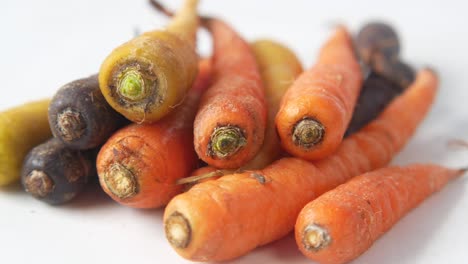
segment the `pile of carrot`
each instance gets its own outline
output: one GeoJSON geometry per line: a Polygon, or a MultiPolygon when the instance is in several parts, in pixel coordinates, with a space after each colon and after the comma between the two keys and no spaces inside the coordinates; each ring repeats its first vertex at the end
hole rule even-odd
{"type": "Polygon", "coordinates": [[[98,74],[75,80],[61,87],[52,99],[28,104],[0,113],[0,186],[21,181],[24,190],[39,200],[54,205],[71,202],[97,176],[102,189],[115,201],[125,206],[148,209],[165,207],[164,230],[168,242],[180,256],[193,261],[226,261],[242,256],[258,247],[273,242],[294,231],[298,248],[307,257],[320,263],[347,263],[365,252],[403,216],[452,180],[464,174],[465,169],[453,169],[434,164],[420,164],[403,167],[387,167],[394,157],[406,145],[431,108],[439,86],[437,72],[428,68],[416,71],[400,57],[401,44],[395,30],[388,24],[377,22],[366,24],[356,35],[343,25],[338,26],[323,45],[314,64],[304,69],[293,51],[281,43],[267,39],[250,42],[223,19],[198,14],[198,0],[186,0],[178,11],[174,12],[155,0],[149,0],[152,7],[169,17],[168,27],[144,33],[115,48],[103,62],[98,74]],[[201,28],[207,29],[212,38],[213,50],[209,57],[202,58],[196,53],[197,31],[201,28]]]}

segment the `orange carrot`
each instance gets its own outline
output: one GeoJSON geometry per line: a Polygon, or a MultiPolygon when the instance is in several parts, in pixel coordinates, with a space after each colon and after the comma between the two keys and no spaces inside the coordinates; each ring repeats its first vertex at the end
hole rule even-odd
{"type": "Polygon", "coordinates": [[[101,185],[106,193],[119,203],[132,207],[141,208],[155,208],[165,205],[174,196],[183,190],[183,186],[175,184],[177,180],[190,174],[197,162],[197,156],[193,149],[193,122],[198,102],[202,92],[209,85],[211,65],[207,59],[199,64],[200,69],[199,74],[183,105],[159,122],[154,124],[132,124],[116,132],[101,149],[97,161],[98,173],[101,185]]]}
{"type": "Polygon", "coordinates": [[[361,175],[342,185],[324,194],[304,207],[298,216],[295,229],[296,242],[303,254],[309,258],[320,263],[335,264],[346,263],[356,258],[369,249],[376,240],[386,232],[401,218],[412,209],[416,207],[433,193],[441,189],[451,180],[463,174],[466,170],[455,170],[433,165],[413,165],[405,167],[391,167],[385,168],[361,175]]]}
{"type": "Polygon", "coordinates": [[[254,158],[246,164],[242,166],[242,169],[261,169],[278,159],[282,152],[278,136],[276,132],[275,119],[280,104],[281,98],[300,73],[303,71],[301,63],[292,50],[285,46],[274,41],[264,39],[256,41],[251,44],[252,49],[259,67],[265,90],[266,99],[268,103],[268,120],[263,145],[254,158]]]}
{"type": "Polygon", "coordinates": [[[228,25],[218,19],[211,18],[203,20],[205,25],[212,35],[214,44],[213,59],[213,84],[203,95],[194,125],[194,143],[197,154],[205,162],[217,168],[238,168],[253,158],[259,150],[263,143],[267,118],[267,106],[265,100],[264,88],[255,58],[248,44],[228,25]]]}
{"type": "Polygon", "coordinates": [[[386,165],[391,159],[406,143],[424,117],[433,102],[438,82],[437,77],[431,71],[423,70],[419,74],[414,84],[399,97],[395,99],[379,117],[360,131],[346,139],[335,154],[326,159],[313,163],[295,158],[284,158],[261,170],[247,172],[240,174],[228,175],[214,181],[210,181],[196,185],[189,191],[175,197],[167,206],[164,215],[164,220],[166,236],[173,248],[182,256],[188,259],[198,261],[221,261],[238,257],[261,245],[267,244],[284,236],[294,228],[296,218],[303,206],[323,193],[332,189],[353,177],[386,165]]]}
{"type": "Polygon", "coordinates": [[[288,90],[284,96],[278,113],[276,117],[276,127],[284,149],[293,155],[308,160],[314,160],[324,158],[334,152],[339,147],[352,116],[354,107],[362,85],[362,73],[354,52],[351,36],[344,28],[340,27],[332,37],[323,47],[319,55],[318,62],[310,69],[304,72],[288,90]]]}

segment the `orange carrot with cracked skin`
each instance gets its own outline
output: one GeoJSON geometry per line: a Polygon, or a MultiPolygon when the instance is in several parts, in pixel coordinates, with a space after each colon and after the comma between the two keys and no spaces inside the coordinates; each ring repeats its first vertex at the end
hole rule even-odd
{"type": "Polygon", "coordinates": [[[344,134],[352,117],[353,112],[362,84],[363,75],[354,51],[351,37],[344,27],[339,27],[334,34],[322,48],[317,63],[311,68],[300,75],[283,97],[280,109],[276,117],[276,126],[283,148],[292,155],[308,160],[315,160],[324,158],[336,151],[343,139],[344,134]]]}
{"type": "Polygon", "coordinates": [[[243,40],[241,36],[228,25],[219,19],[209,18],[203,20],[206,28],[211,32],[214,44],[213,59],[213,84],[203,95],[194,124],[194,143],[196,152],[201,159],[210,165],[219,168],[238,168],[253,158],[259,150],[263,143],[267,118],[267,107],[263,85],[257,63],[248,43],[243,40]]]}
{"type": "Polygon", "coordinates": [[[97,161],[97,166],[100,183],[106,193],[115,200],[124,205],[137,208],[155,208],[165,205],[174,196],[183,190],[183,186],[175,184],[178,179],[188,176],[195,167],[198,160],[193,148],[193,122],[201,93],[209,84],[211,72],[211,63],[208,59],[200,62],[200,69],[198,77],[183,104],[171,114],[155,124],[132,124],[116,132],[101,149],[97,161]]]}
{"type": "Polygon", "coordinates": [[[391,228],[401,218],[412,209],[416,207],[432,194],[441,189],[451,180],[463,174],[466,170],[456,170],[430,164],[421,164],[404,167],[391,167],[385,168],[361,175],[324,194],[304,207],[298,216],[295,228],[295,237],[300,250],[305,256],[319,263],[334,264],[346,263],[356,258],[370,248],[374,242],[391,228]]]}
{"type": "Polygon", "coordinates": [[[209,181],[196,185],[189,191],[177,196],[167,205],[164,215],[166,237],[178,254],[188,259],[198,261],[219,261],[232,259],[243,255],[257,247],[279,239],[293,230],[297,215],[306,204],[320,195],[332,189],[353,177],[386,165],[405,144],[423,119],[431,106],[437,89],[438,81],[434,73],[428,70],[422,70],[414,84],[400,96],[394,100],[380,116],[360,131],[352,135],[344,141],[335,154],[318,162],[312,163],[296,158],[284,158],[261,170],[247,172],[240,174],[228,175],[214,181],[209,181]]]}

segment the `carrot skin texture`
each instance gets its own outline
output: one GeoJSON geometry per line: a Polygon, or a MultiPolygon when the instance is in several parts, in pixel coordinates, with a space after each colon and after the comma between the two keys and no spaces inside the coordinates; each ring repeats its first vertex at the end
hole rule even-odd
{"type": "Polygon", "coordinates": [[[47,110],[50,103],[50,99],[44,99],[37,101],[29,102],[19,106],[0,112],[0,187],[8,185],[13,183],[19,181],[21,174],[21,169],[23,161],[29,151],[52,136],[49,126],[47,115],[47,110]]]}
{"type": "Polygon", "coordinates": [[[255,58],[249,46],[231,27],[220,20],[212,18],[207,20],[206,26],[213,36],[214,45],[213,60],[213,84],[203,95],[194,124],[194,143],[197,154],[204,161],[210,165],[219,168],[238,168],[253,158],[263,143],[267,118],[267,107],[265,99],[264,89],[255,58]],[[227,151],[216,151],[217,139],[221,140],[216,133],[222,128],[229,128],[230,132],[223,132],[230,134],[229,145],[233,147],[227,151]]]}
{"type": "Polygon", "coordinates": [[[336,153],[326,159],[313,163],[295,158],[283,158],[262,170],[224,176],[215,181],[210,181],[196,185],[189,191],[175,197],[167,206],[164,215],[164,222],[167,228],[168,219],[176,212],[184,215],[191,228],[190,241],[186,247],[174,247],[178,254],[187,259],[198,261],[220,261],[232,259],[243,255],[257,247],[279,239],[293,230],[296,218],[303,206],[320,195],[356,176],[386,165],[392,158],[406,143],[424,117],[431,105],[437,89],[437,77],[430,71],[425,70],[420,73],[415,83],[401,96],[395,99],[379,117],[359,132],[344,140],[336,153]],[[412,105],[412,111],[407,111],[407,105],[412,105]],[[258,181],[262,176],[264,181],[258,181]]]}
{"type": "Polygon", "coordinates": [[[100,90],[97,75],[93,75],[86,78],[79,79],[66,84],[57,91],[52,100],[48,109],[49,124],[55,138],[57,138],[70,148],[79,149],[88,149],[95,148],[102,145],[118,128],[122,127],[127,123],[126,119],[109,106],[102,94],[100,90]]]}
{"type": "Polygon", "coordinates": [[[280,144],[279,138],[276,132],[275,117],[278,111],[281,99],[284,94],[297,77],[303,70],[301,63],[292,50],[281,44],[270,40],[258,40],[251,44],[252,49],[259,67],[265,90],[266,99],[268,103],[268,120],[263,145],[254,158],[242,167],[242,169],[261,169],[270,164],[281,155],[282,151],[280,144]]]}
{"type": "Polygon", "coordinates": [[[154,30],[140,35],[116,48],[102,63],[99,75],[99,82],[102,93],[109,104],[117,111],[133,122],[144,123],[151,123],[159,120],[170,112],[183,101],[197,74],[198,57],[195,51],[195,38],[198,25],[198,16],[195,11],[199,0],[186,0],[184,5],[174,17],[165,30],[154,30]]]}
{"type": "Polygon", "coordinates": [[[276,117],[276,126],[283,148],[292,155],[308,160],[314,160],[324,158],[334,152],[340,144],[353,114],[353,110],[362,85],[362,73],[354,51],[351,37],[345,28],[340,27],[330,39],[322,48],[317,62],[313,67],[301,74],[283,97],[280,108],[276,117]],[[321,124],[322,132],[315,128],[318,134],[314,136],[315,140],[310,144],[306,145],[296,141],[296,127],[304,119],[313,120],[321,124]]]}
{"type": "Polygon", "coordinates": [[[211,73],[211,64],[207,59],[200,63],[200,72],[198,77],[183,104],[176,110],[158,123],[150,124],[132,124],[116,132],[102,148],[98,156],[97,163],[98,173],[101,185],[106,193],[115,200],[124,205],[137,208],[156,208],[164,205],[174,196],[183,190],[183,185],[174,184],[178,179],[188,176],[195,167],[197,162],[197,156],[193,149],[193,120],[195,116],[197,105],[201,94],[208,85],[211,73]],[[112,175],[112,170],[120,170],[127,174],[126,180],[131,181],[133,190],[126,189],[124,193],[119,193],[113,189],[113,181],[118,181],[119,174],[112,175]]]}
{"type": "Polygon", "coordinates": [[[443,188],[450,181],[464,172],[460,170],[454,170],[431,164],[417,164],[405,167],[388,167],[361,175],[324,194],[304,207],[298,216],[295,229],[296,242],[302,253],[309,258],[320,263],[335,264],[346,263],[356,258],[370,248],[375,241],[392,227],[401,218],[412,209],[416,207],[433,193],[443,188]],[[315,249],[307,242],[307,228],[318,226],[326,232],[329,240],[328,245],[315,249]],[[346,234],[354,234],[347,237],[346,234]]]}

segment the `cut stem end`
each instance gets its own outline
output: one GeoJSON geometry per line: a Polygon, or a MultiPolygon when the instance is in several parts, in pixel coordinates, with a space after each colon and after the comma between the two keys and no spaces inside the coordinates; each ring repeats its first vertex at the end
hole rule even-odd
{"type": "Polygon", "coordinates": [[[116,196],[120,199],[124,199],[134,197],[138,192],[138,182],[136,178],[132,172],[126,167],[119,163],[115,163],[110,166],[108,171],[104,175],[104,181],[107,188],[116,196]]]}
{"type": "Polygon", "coordinates": [[[141,74],[137,69],[129,69],[123,73],[118,84],[117,90],[120,95],[127,100],[132,101],[136,101],[141,100],[145,97],[146,93],[146,88],[145,86],[148,82],[148,80],[145,80],[141,74]]]}
{"type": "Polygon", "coordinates": [[[72,108],[68,107],[58,114],[56,122],[57,124],[58,130],[62,139],[69,142],[79,139],[85,132],[87,126],[81,113],[72,108]]]}
{"type": "Polygon", "coordinates": [[[53,191],[54,187],[54,183],[50,177],[44,172],[42,171],[34,170],[29,173],[24,182],[26,191],[27,192],[38,198],[43,198],[53,191]]]}
{"type": "Polygon", "coordinates": [[[191,227],[186,217],[182,214],[176,211],[167,218],[165,222],[165,231],[166,237],[169,242],[173,247],[182,249],[187,247],[191,240],[191,231],[192,233],[191,227]]]}
{"type": "Polygon", "coordinates": [[[240,128],[236,126],[231,126],[229,125],[216,128],[215,129],[211,136],[210,144],[209,148],[209,152],[212,156],[216,156],[218,158],[225,158],[231,156],[244,146],[245,146],[247,141],[240,128]]]}
{"type": "Polygon", "coordinates": [[[305,249],[309,251],[312,251],[316,252],[326,247],[330,244],[331,240],[331,238],[327,230],[319,225],[315,224],[311,224],[313,225],[309,225],[304,229],[302,238],[302,242],[305,249]]]}
{"type": "Polygon", "coordinates": [[[319,122],[313,119],[307,118],[298,122],[295,126],[293,132],[293,142],[297,145],[304,148],[310,148],[322,142],[325,133],[325,129],[323,125],[319,122]]]}

